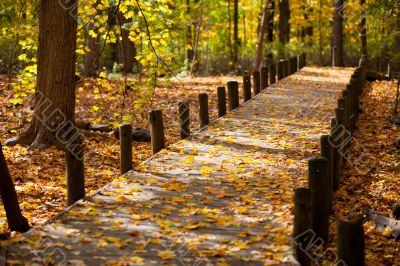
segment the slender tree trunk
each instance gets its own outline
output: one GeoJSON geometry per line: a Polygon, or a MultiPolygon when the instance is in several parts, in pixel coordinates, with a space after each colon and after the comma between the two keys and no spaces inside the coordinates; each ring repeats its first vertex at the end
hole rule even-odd
{"type": "Polygon", "coordinates": [[[186,36],[187,54],[188,66],[188,70],[190,70],[191,63],[193,60],[194,53],[193,46],[192,28],[191,9],[190,4],[190,0],[187,0],[186,3],[186,11],[187,15],[190,19],[190,21],[186,27],[186,36]]]}
{"type": "Polygon", "coordinates": [[[332,49],[333,53],[333,66],[340,67],[344,66],[343,53],[343,16],[344,0],[334,0],[334,9],[335,7],[333,22],[333,42],[332,40],[333,45],[332,49]]]}
{"type": "Polygon", "coordinates": [[[233,19],[234,27],[234,35],[233,54],[233,65],[236,66],[238,62],[239,44],[238,30],[239,16],[239,12],[238,8],[239,0],[234,0],[234,15],[233,19]]]}
{"type": "Polygon", "coordinates": [[[4,207],[9,227],[11,231],[25,232],[29,229],[29,225],[27,219],[22,215],[14,185],[13,181],[10,175],[4,155],[2,149],[1,142],[0,145],[0,191],[1,197],[4,207]]]}
{"type": "Polygon", "coordinates": [[[361,54],[368,57],[367,42],[367,25],[365,9],[365,0],[361,0],[360,2],[362,11],[361,18],[360,26],[361,48],[361,54]]]}
{"type": "Polygon", "coordinates": [[[269,0],[265,0],[261,26],[261,32],[259,33],[257,47],[254,70],[255,71],[259,70],[262,64],[263,54],[263,50],[264,38],[267,28],[268,21],[269,5],[269,0]]]}
{"type": "Polygon", "coordinates": [[[129,30],[125,28],[127,23],[129,23],[129,22],[121,12],[118,12],[118,23],[121,28],[121,34],[122,40],[119,44],[118,49],[118,59],[120,63],[124,65],[124,72],[127,73],[131,73],[133,72],[133,68],[137,63],[136,57],[137,53],[137,51],[134,43],[129,39],[129,35],[130,31],[129,30]]]}
{"type": "Polygon", "coordinates": [[[233,54],[232,39],[231,35],[232,31],[232,26],[231,9],[231,0],[228,0],[228,23],[229,21],[228,30],[228,44],[230,52],[230,60],[233,61],[233,54]]]}
{"type": "MultiPolygon", "coordinates": [[[[86,45],[89,50],[89,51],[85,53],[84,58],[84,71],[86,75],[92,77],[96,76],[96,73],[98,69],[98,55],[100,46],[98,37],[91,36],[89,32],[86,35],[86,45]]],[[[97,34],[97,30],[95,29],[93,25],[91,25],[87,26],[97,34]]]]}
{"type": "Polygon", "coordinates": [[[275,1],[273,0],[274,1],[270,1],[269,8],[269,12],[268,17],[269,17],[268,21],[267,30],[267,38],[268,42],[273,42],[274,40],[274,23],[275,5],[275,1]]]}
{"type": "Polygon", "coordinates": [[[319,3],[319,30],[319,57],[320,65],[323,66],[323,48],[322,31],[322,11],[323,5],[322,0],[320,0],[319,3]]]}
{"type": "Polygon", "coordinates": [[[42,149],[52,145],[63,147],[69,142],[79,139],[79,135],[70,128],[74,128],[75,96],[75,82],[76,40],[77,22],[76,18],[78,1],[74,0],[57,1],[51,0],[41,0],[39,11],[39,31],[37,85],[35,93],[35,104],[34,115],[29,126],[21,135],[17,142],[24,145],[31,145],[32,147],[42,149]]]}
{"type": "Polygon", "coordinates": [[[280,0],[279,3],[280,16],[279,17],[279,40],[281,44],[285,44],[289,42],[290,38],[290,22],[289,24],[290,17],[290,13],[289,0],[280,0]]]}

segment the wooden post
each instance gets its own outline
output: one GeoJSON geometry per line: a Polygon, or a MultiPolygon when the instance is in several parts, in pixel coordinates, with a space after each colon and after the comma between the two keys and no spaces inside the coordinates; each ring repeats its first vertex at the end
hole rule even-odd
{"type": "Polygon", "coordinates": [[[332,118],[331,123],[332,132],[329,136],[329,143],[332,148],[332,187],[333,191],[337,191],[339,189],[340,175],[340,156],[339,149],[336,142],[336,138],[335,134],[336,134],[335,128],[337,128],[338,123],[336,119],[337,118],[332,118]]]}
{"type": "Polygon", "coordinates": [[[303,60],[302,58],[303,63],[303,67],[307,66],[307,57],[306,53],[303,53],[302,56],[303,60]]]}
{"type": "Polygon", "coordinates": [[[200,124],[200,128],[202,128],[206,127],[209,123],[208,103],[208,95],[205,93],[203,93],[198,95],[199,105],[199,110],[200,124]]]}
{"type": "Polygon", "coordinates": [[[217,90],[218,109],[218,117],[221,117],[225,115],[226,113],[226,92],[225,87],[218,87],[217,90]]]}
{"type": "Polygon", "coordinates": [[[338,223],[337,228],[337,243],[338,259],[344,263],[344,265],[353,266],[361,266],[365,265],[364,241],[364,237],[363,226],[361,221],[354,222],[344,221],[343,220],[338,223]]]}
{"type": "Polygon", "coordinates": [[[278,80],[280,80],[284,78],[284,62],[283,60],[279,60],[278,65],[278,80]]]}
{"type": "Polygon", "coordinates": [[[17,193],[16,193],[14,184],[8,169],[7,164],[2,150],[2,146],[0,142],[0,193],[6,215],[9,228],[12,231],[24,232],[28,231],[30,227],[26,218],[22,215],[20,207],[18,201],[17,193]]]}
{"type": "Polygon", "coordinates": [[[289,60],[285,59],[284,60],[284,77],[286,77],[290,75],[290,71],[289,60]]]}
{"type": "Polygon", "coordinates": [[[315,157],[308,160],[308,164],[309,170],[308,177],[309,187],[313,192],[312,200],[313,210],[313,230],[317,238],[321,238],[325,246],[328,242],[329,234],[329,218],[330,208],[329,197],[330,191],[328,171],[328,160],[323,157],[315,157]]]}
{"type": "Polygon", "coordinates": [[[260,80],[260,72],[258,71],[254,71],[253,74],[253,85],[254,83],[253,89],[253,93],[255,97],[260,91],[260,85],[261,87],[260,80]]]}
{"type": "Polygon", "coordinates": [[[229,81],[228,84],[228,99],[229,111],[231,111],[239,107],[239,91],[238,86],[239,86],[238,82],[234,81],[229,81]]]}
{"type": "Polygon", "coordinates": [[[270,84],[274,84],[276,81],[276,64],[270,64],[269,67],[269,76],[270,84]]]}
{"type": "Polygon", "coordinates": [[[260,84],[261,87],[259,88],[262,90],[266,89],[268,86],[268,67],[261,67],[261,71],[260,84]]]}
{"type": "Polygon", "coordinates": [[[320,140],[320,144],[321,148],[320,153],[321,157],[323,157],[327,159],[328,163],[328,181],[325,186],[329,186],[329,202],[330,208],[331,210],[332,201],[333,181],[333,151],[332,146],[329,141],[330,136],[328,135],[322,135],[320,140]]]}
{"type": "Polygon", "coordinates": [[[190,136],[190,115],[189,104],[185,102],[181,102],[178,104],[179,108],[179,119],[180,131],[180,135],[181,139],[185,139],[190,136]]]}
{"type": "Polygon", "coordinates": [[[165,148],[165,144],[164,131],[163,122],[162,111],[159,109],[153,109],[155,110],[150,110],[148,116],[150,128],[151,141],[153,154],[157,153],[161,150],[165,148]]]}
{"type": "Polygon", "coordinates": [[[129,171],[132,170],[132,126],[129,124],[122,124],[120,127],[120,174],[124,174],[129,171]]]}
{"type": "Polygon", "coordinates": [[[312,190],[308,188],[299,188],[295,190],[294,205],[294,218],[293,241],[293,254],[296,259],[302,266],[306,266],[310,265],[310,258],[307,252],[312,243],[314,239],[312,229],[313,216],[312,195],[312,190]],[[309,237],[311,233],[312,237],[309,237]]]}
{"type": "Polygon", "coordinates": [[[251,77],[248,75],[244,75],[243,78],[243,94],[244,102],[245,102],[251,99],[251,77]]]}
{"type": "Polygon", "coordinates": [[[71,205],[85,196],[84,170],[84,155],[83,157],[84,148],[83,144],[74,144],[68,145],[68,148],[65,153],[66,168],[67,176],[67,204],[71,205]]]}

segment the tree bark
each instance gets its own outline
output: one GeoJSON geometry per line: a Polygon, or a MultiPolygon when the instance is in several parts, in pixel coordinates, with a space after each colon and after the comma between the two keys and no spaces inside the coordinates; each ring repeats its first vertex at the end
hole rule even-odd
{"type": "Polygon", "coordinates": [[[234,35],[233,54],[233,65],[236,66],[238,62],[239,46],[238,28],[239,18],[239,12],[238,8],[239,0],[234,0],[234,14],[233,18],[234,28],[234,35]]]}
{"type": "Polygon", "coordinates": [[[273,34],[274,32],[274,21],[275,5],[275,1],[271,1],[269,7],[269,16],[267,28],[267,38],[268,42],[273,42],[274,38],[273,34]]]}
{"type": "Polygon", "coordinates": [[[127,73],[131,73],[133,72],[133,68],[137,63],[136,57],[137,53],[137,51],[134,43],[129,39],[129,35],[130,31],[129,30],[125,28],[126,24],[130,22],[121,12],[118,12],[118,24],[121,29],[121,36],[122,40],[119,44],[118,49],[118,59],[120,63],[124,66],[124,72],[127,73]]]}
{"type": "Polygon", "coordinates": [[[335,0],[334,3],[334,9],[335,7],[333,22],[333,32],[332,51],[334,51],[332,58],[333,60],[333,66],[340,67],[344,66],[343,57],[343,16],[344,0],[335,0]]]}
{"type": "Polygon", "coordinates": [[[361,46],[361,55],[364,55],[368,57],[367,42],[367,27],[366,29],[367,23],[365,9],[365,0],[360,0],[361,7],[362,11],[361,17],[360,28],[361,46]]]}
{"type": "Polygon", "coordinates": [[[188,70],[190,70],[191,63],[193,60],[194,53],[193,46],[192,28],[191,9],[190,4],[190,0],[187,0],[186,3],[186,8],[187,6],[186,12],[190,20],[187,26],[186,27],[186,38],[187,52],[188,66],[188,70]]]}
{"type": "Polygon", "coordinates": [[[3,153],[1,143],[0,144],[0,192],[6,215],[9,227],[11,231],[25,232],[30,229],[27,219],[22,215],[14,185],[8,169],[6,161],[3,153]]]}
{"type": "Polygon", "coordinates": [[[289,21],[290,19],[290,15],[289,0],[280,0],[279,3],[280,16],[279,17],[279,40],[281,44],[285,44],[289,42],[290,38],[290,25],[289,21]]]}
{"type": "MultiPolygon", "coordinates": [[[[100,48],[100,41],[98,35],[98,29],[93,23],[89,23],[87,26],[88,30],[86,36],[86,45],[89,50],[88,52],[85,52],[84,59],[84,71],[86,75],[92,77],[96,76],[96,73],[98,69],[99,56],[100,48]],[[91,36],[91,32],[95,33],[98,36],[91,36]]],[[[96,2],[93,7],[97,9],[98,3],[98,2],[96,2]]],[[[96,14],[89,19],[93,20],[96,18],[96,14]]]]}
{"type": "Polygon", "coordinates": [[[261,30],[259,33],[257,46],[255,62],[254,69],[253,71],[258,71],[262,65],[263,53],[264,37],[267,31],[267,27],[269,19],[270,2],[269,0],[265,0],[264,4],[263,17],[262,16],[261,30]]]}
{"type": "Polygon", "coordinates": [[[64,0],[60,1],[46,0],[41,0],[39,10],[39,31],[38,54],[37,86],[35,93],[35,104],[34,115],[29,125],[20,136],[16,143],[24,145],[30,145],[35,148],[43,149],[52,145],[63,147],[72,140],[79,138],[79,134],[75,132],[74,128],[75,96],[75,82],[76,42],[77,20],[76,20],[78,0],[64,0]]]}

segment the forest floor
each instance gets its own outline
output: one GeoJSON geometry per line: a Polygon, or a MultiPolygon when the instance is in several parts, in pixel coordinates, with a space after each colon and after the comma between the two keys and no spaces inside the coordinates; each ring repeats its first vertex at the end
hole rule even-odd
{"type": "MultiPolygon", "coordinates": [[[[334,242],[336,238],[336,222],[347,217],[351,213],[357,214],[364,213],[368,209],[388,217],[392,217],[392,206],[396,203],[400,203],[400,149],[396,148],[395,142],[400,136],[400,126],[392,123],[391,121],[396,93],[397,82],[387,81],[377,81],[367,84],[364,88],[363,93],[360,99],[362,110],[357,122],[357,128],[353,135],[352,145],[348,158],[352,158],[352,161],[348,161],[345,165],[339,190],[335,194],[333,201],[333,214],[331,218],[331,237],[330,250],[335,250],[334,242]],[[362,160],[369,159],[371,168],[359,170],[353,163],[358,158],[362,160]]],[[[375,224],[371,222],[364,223],[365,237],[366,259],[367,265],[400,265],[400,242],[395,240],[390,229],[384,231],[375,229],[375,224]]]]}
{"type": "MultiPolygon", "coordinates": [[[[23,213],[33,226],[37,225],[45,221],[66,207],[66,186],[64,153],[54,148],[49,148],[45,152],[29,150],[18,145],[13,147],[3,147],[9,169],[14,180],[23,213]]],[[[185,87],[179,82],[161,85],[155,89],[153,101],[147,103],[155,108],[163,109],[166,145],[179,141],[178,110],[178,102],[187,101],[190,105],[191,133],[199,130],[198,105],[198,93],[209,93],[210,120],[217,118],[216,95],[216,87],[225,85],[229,80],[240,80],[240,77],[230,77],[187,78],[180,79],[185,87]]],[[[96,80],[88,78],[77,89],[76,121],[84,121],[92,123],[105,124],[117,126],[119,122],[119,116],[121,108],[122,97],[118,90],[122,82],[112,81],[105,84],[103,79],[96,80]]],[[[84,137],[85,153],[91,152],[90,158],[85,157],[85,171],[86,193],[90,194],[119,176],[119,140],[115,138],[113,132],[107,133],[80,130],[84,137]]],[[[3,144],[6,139],[17,136],[22,129],[27,126],[32,114],[30,106],[30,97],[25,98],[23,105],[15,106],[10,101],[13,97],[14,92],[7,86],[7,80],[4,76],[0,76],[0,140],[3,144]]],[[[130,115],[133,122],[133,127],[148,129],[147,116],[148,106],[144,107],[140,104],[145,104],[147,100],[137,101],[147,94],[147,89],[127,91],[124,113],[130,115]]],[[[133,149],[134,166],[138,164],[151,156],[151,150],[150,143],[140,142],[134,142],[133,149]]],[[[0,207],[0,231],[5,231],[7,227],[4,210],[0,207]]]]}

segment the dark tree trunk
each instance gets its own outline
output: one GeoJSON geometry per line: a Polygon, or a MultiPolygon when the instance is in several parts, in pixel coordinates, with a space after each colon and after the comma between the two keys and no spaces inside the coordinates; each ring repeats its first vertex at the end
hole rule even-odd
{"type": "MultiPolygon", "coordinates": [[[[303,41],[306,36],[312,36],[313,34],[313,27],[311,26],[307,26],[303,28],[302,29],[301,36],[303,41]]],[[[308,12],[312,12],[312,8],[309,8],[304,5],[303,4],[304,14],[304,19],[307,23],[309,25],[311,24],[308,17],[308,12]]]]}
{"type": "Polygon", "coordinates": [[[43,149],[51,145],[62,147],[74,140],[79,138],[79,134],[74,129],[75,95],[75,81],[76,41],[77,21],[76,19],[78,0],[52,1],[54,0],[41,0],[39,11],[39,31],[38,54],[37,86],[35,93],[35,104],[34,115],[29,125],[16,142],[25,145],[30,145],[35,148],[43,149]]]}
{"type": "Polygon", "coordinates": [[[333,22],[333,31],[332,42],[333,48],[332,46],[333,56],[332,55],[333,62],[333,66],[341,67],[344,66],[343,53],[343,16],[344,0],[335,0],[334,3],[334,9],[335,7],[333,22]]]}
{"type": "MultiPolygon", "coordinates": [[[[87,26],[88,32],[87,30],[86,39],[86,45],[89,50],[89,51],[85,53],[84,58],[84,71],[86,75],[92,77],[96,76],[96,73],[98,69],[99,56],[100,48],[100,44],[98,34],[98,29],[93,23],[89,23],[87,26]],[[91,36],[91,32],[92,33],[96,34],[96,36],[91,36]]],[[[96,19],[96,14],[90,18],[92,21],[96,19]]],[[[98,3],[98,2],[96,2],[93,7],[97,9],[98,3]]]]}
{"type": "Polygon", "coordinates": [[[290,17],[290,13],[289,0],[280,0],[279,3],[279,9],[280,13],[279,18],[279,40],[281,44],[285,44],[289,42],[290,38],[290,22],[289,24],[290,17]]]}
{"type": "Polygon", "coordinates": [[[127,73],[131,73],[133,72],[133,68],[137,63],[136,57],[137,53],[137,51],[135,45],[129,38],[129,33],[130,31],[125,28],[127,22],[128,24],[129,22],[121,12],[118,12],[118,24],[121,29],[121,34],[122,40],[119,44],[118,49],[118,57],[119,61],[124,67],[124,71],[127,73]]]}
{"type": "Polygon", "coordinates": [[[268,42],[273,42],[274,38],[273,34],[274,32],[274,21],[275,5],[275,1],[270,1],[269,10],[269,18],[267,28],[268,32],[267,33],[267,38],[268,42]]]}
{"type": "Polygon", "coordinates": [[[255,60],[254,71],[259,71],[260,68],[262,64],[263,55],[264,37],[267,31],[267,27],[269,19],[269,14],[270,0],[265,0],[263,13],[261,25],[261,30],[259,33],[255,60]]]}
{"type": "Polygon", "coordinates": [[[3,153],[1,143],[0,144],[0,191],[1,197],[4,207],[9,227],[11,231],[26,232],[29,228],[29,224],[25,217],[22,215],[14,185],[8,169],[6,161],[3,153]]]}
{"type": "Polygon", "coordinates": [[[233,65],[236,66],[238,61],[239,45],[238,29],[239,17],[239,12],[238,8],[239,0],[234,0],[234,14],[233,18],[234,28],[234,36],[233,51],[233,55],[232,62],[233,60],[233,65]]]}
{"type": "Polygon", "coordinates": [[[367,27],[366,14],[364,9],[365,7],[365,0],[361,0],[360,2],[362,11],[361,18],[360,26],[361,48],[361,55],[367,56],[368,58],[367,43],[367,32],[366,25],[367,27]]]}
{"type": "MultiPolygon", "coordinates": [[[[89,51],[85,53],[84,60],[84,71],[86,75],[92,77],[96,76],[96,73],[98,69],[98,55],[100,46],[99,43],[99,39],[97,35],[97,37],[91,36],[89,32],[88,32],[86,36],[86,45],[89,50],[89,51]]],[[[93,31],[97,34],[97,28],[95,28],[91,23],[88,27],[88,28],[93,31]]]]}
{"type": "MultiPolygon", "coordinates": [[[[192,27],[192,20],[191,18],[187,26],[186,27],[186,36],[187,52],[188,66],[188,70],[190,70],[191,62],[193,61],[194,53],[193,46],[192,27]]],[[[191,17],[191,13],[190,0],[188,0],[186,1],[186,5],[187,9],[186,10],[188,17],[191,17]]]]}

